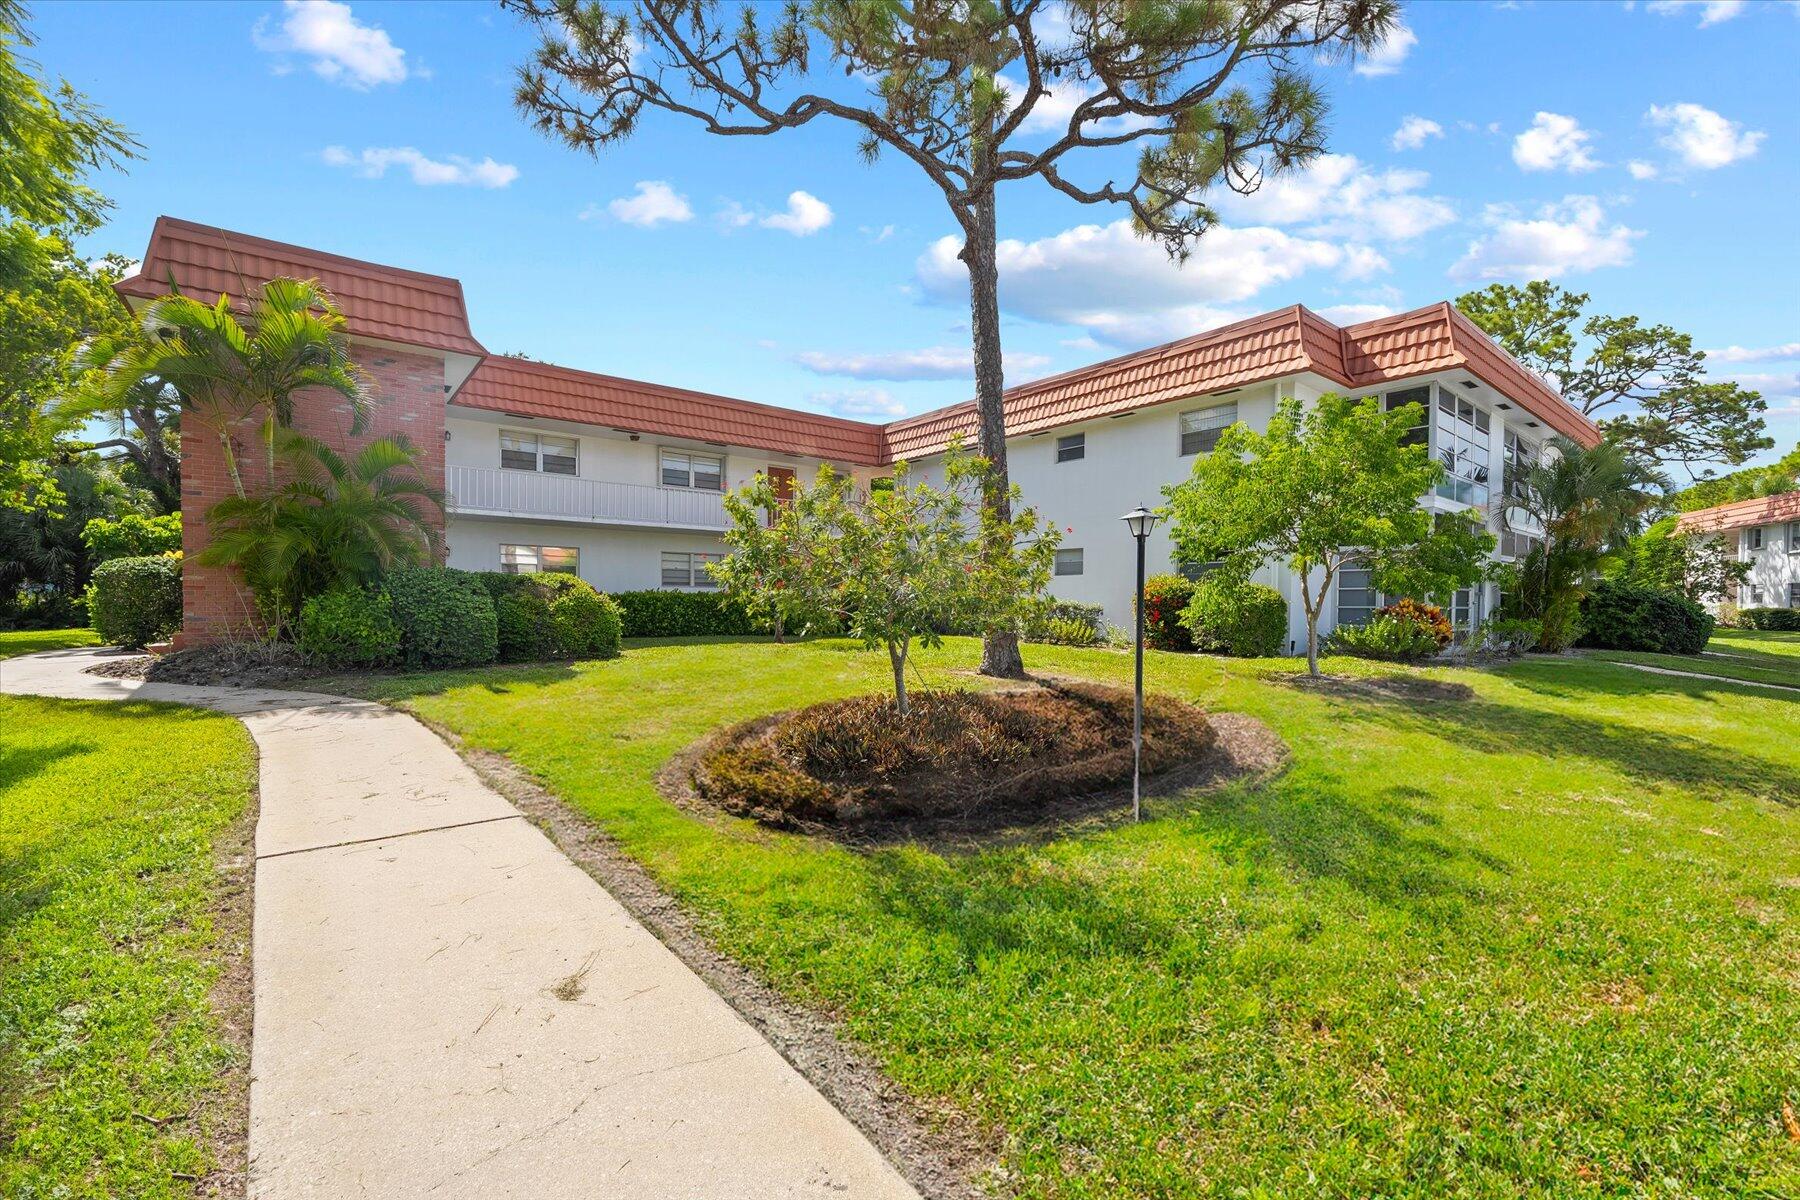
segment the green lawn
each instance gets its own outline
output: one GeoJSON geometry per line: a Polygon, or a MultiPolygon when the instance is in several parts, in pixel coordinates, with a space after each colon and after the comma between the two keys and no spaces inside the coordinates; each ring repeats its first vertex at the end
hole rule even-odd
{"type": "MultiPolygon", "coordinates": [[[[1427,700],[1296,689],[1279,681],[1294,665],[1152,654],[1149,685],[1209,707],[1259,716],[1292,744],[1294,766],[1269,787],[1153,802],[1151,821],[1033,845],[948,856],[913,847],[861,853],[677,811],[653,791],[651,774],[673,752],[722,722],[882,686],[885,661],[836,641],[804,645],[635,643],[615,662],[387,679],[367,686],[528,767],[653,871],[722,946],[790,994],[835,1013],[903,1086],[996,1132],[1004,1163],[996,1191],[1030,1197],[1213,1196],[1789,1196],[1800,1194],[1800,1148],[1783,1131],[1782,1104],[1800,1104],[1800,707],[1787,698],[1570,659],[1530,660],[1499,671],[1440,669],[1421,674],[1472,689],[1466,697],[1427,700]]],[[[1132,660],[1121,653],[1028,647],[1033,667],[1125,683],[1132,660]]],[[[976,646],[959,639],[921,658],[931,680],[968,682],[976,646]]],[[[1328,671],[1387,670],[1334,660],[1328,671]]]]}
{"type": "Polygon", "coordinates": [[[96,645],[100,643],[98,636],[91,628],[71,628],[56,630],[34,630],[0,631],[0,659],[49,650],[96,645]]]}
{"type": "Polygon", "coordinates": [[[1711,639],[1705,654],[1695,656],[1597,650],[1592,656],[1603,660],[1634,663],[1704,674],[1726,679],[1776,684],[1800,688],[1800,633],[1788,632],[1721,630],[1711,639]]]}
{"type": "MultiPolygon", "coordinates": [[[[217,928],[213,913],[234,880],[215,868],[215,844],[242,835],[257,764],[244,727],[227,717],[167,706],[0,698],[0,1041],[0,1195],[10,1198],[189,1197],[215,1167],[214,1145],[241,1141],[242,1054],[228,1046],[209,998],[229,938],[239,956],[247,952],[248,929],[217,928]]],[[[247,883],[240,864],[235,887],[247,883]]]]}

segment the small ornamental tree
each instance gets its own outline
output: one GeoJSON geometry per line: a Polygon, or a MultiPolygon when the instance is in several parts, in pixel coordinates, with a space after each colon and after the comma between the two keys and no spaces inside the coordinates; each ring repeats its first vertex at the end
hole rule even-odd
{"type": "Polygon", "coordinates": [[[1748,577],[1752,564],[1738,557],[1735,541],[1714,535],[1681,533],[1675,528],[1678,518],[1671,515],[1651,525],[1642,535],[1629,543],[1619,554],[1611,576],[1619,583],[1681,593],[1688,599],[1699,603],[1733,597],[1748,577]]]}
{"type": "Polygon", "coordinates": [[[987,462],[953,445],[945,460],[944,486],[912,481],[907,463],[896,464],[892,485],[858,499],[851,479],[823,466],[812,485],[796,484],[790,496],[779,501],[765,476],[725,501],[732,524],[723,537],[734,553],[710,568],[715,578],[754,615],[791,619],[830,618],[870,649],[885,648],[892,668],[897,716],[909,714],[906,671],[912,645],[938,646],[944,628],[1022,624],[1050,579],[1059,534],[1030,508],[1018,508],[1002,519],[981,502],[991,474],[987,462]],[[996,556],[992,548],[1003,541],[1011,552],[996,556]]]}
{"type": "Polygon", "coordinates": [[[1444,595],[1478,581],[1495,540],[1471,514],[1433,515],[1418,503],[1441,479],[1442,469],[1422,446],[1405,444],[1406,432],[1423,418],[1416,403],[1383,413],[1379,399],[1352,400],[1331,393],[1303,413],[1297,400],[1282,401],[1264,434],[1238,423],[1225,431],[1213,452],[1196,460],[1191,479],[1165,489],[1173,516],[1172,533],[1179,561],[1219,560],[1219,547],[1235,547],[1221,556],[1228,577],[1242,580],[1269,561],[1283,561],[1298,577],[1307,624],[1308,672],[1318,676],[1318,622],[1333,581],[1346,563],[1366,564],[1377,588],[1387,593],[1423,597],[1444,595]]]}

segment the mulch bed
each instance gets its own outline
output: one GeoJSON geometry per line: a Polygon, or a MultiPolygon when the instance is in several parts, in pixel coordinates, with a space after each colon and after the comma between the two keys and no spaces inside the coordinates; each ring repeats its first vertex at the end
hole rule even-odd
{"type": "Polygon", "coordinates": [[[283,643],[259,642],[220,642],[157,655],[144,654],[108,657],[87,668],[88,673],[117,678],[141,679],[150,682],[204,686],[226,685],[252,687],[276,687],[320,674],[318,669],[294,646],[283,643]]]}
{"type": "MultiPolygon", "coordinates": [[[[658,775],[665,796],[691,811],[747,816],[767,825],[857,844],[876,845],[910,841],[953,847],[1032,837],[1082,824],[1110,824],[1130,813],[1131,692],[1082,682],[1044,680],[1031,689],[991,692],[931,692],[915,698],[915,710],[904,723],[896,723],[889,698],[864,697],[749,721],[714,734],[675,756],[658,775]]],[[[1144,792],[1147,797],[1216,788],[1235,780],[1265,778],[1286,766],[1286,744],[1260,721],[1237,714],[1213,714],[1165,696],[1151,696],[1146,707],[1144,792]]]]}

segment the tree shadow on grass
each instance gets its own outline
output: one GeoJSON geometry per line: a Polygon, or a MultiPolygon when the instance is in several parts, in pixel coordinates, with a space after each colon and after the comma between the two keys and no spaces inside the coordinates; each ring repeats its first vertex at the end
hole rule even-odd
{"type": "MultiPolygon", "coordinates": [[[[1457,748],[1496,755],[1528,755],[1552,761],[1565,758],[1601,763],[1643,786],[1675,785],[1704,798],[1719,800],[1758,797],[1790,807],[1800,806],[1800,770],[1794,765],[1738,752],[1694,737],[1578,715],[1523,707],[1476,696],[1462,702],[1420,705],[1371,691],[1358,696],[1354,705],[1328,698],[1328,705],[1356,708],[1365,719],[1373,711],[1390,727],[1436,737],[1457,748]]],[[[1566,674],[1547,675],[1527,669],[1507,672],[1507,681],[1535,693],[1574,701],[1595,696],[1652,698],[1671,689],[1658,683],[1663,677],[1637,678],[1625,668],[1597,671],[1577,680],[1566,674]]],[[[1702,680],[1673,680],[1703,690],[1714,686],[1702,680]]]]}

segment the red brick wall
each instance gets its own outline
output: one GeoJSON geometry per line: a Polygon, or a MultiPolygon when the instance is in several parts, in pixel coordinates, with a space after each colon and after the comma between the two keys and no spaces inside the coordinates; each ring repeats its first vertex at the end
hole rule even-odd
{"type": "MultiPolygon", "coordinates": [[[[307,393],[295,398],[295,427],[341,451],[356,449],[373,437],[405,435],[420,452],[419,466],[433,486],[444,487],[444,432],[445,426],[444,361],[434,355],[357,345],[358,359],[371,380],[374,397],[372,417],[358,437],[350,437],[348,407],[330,393],[307,393]]],[[[204,517],[208,508],[234,490],[216,432],[185,422],[181,436],[184,567],[184,614],[180,645],[220,640],[252,631],[256,625],[254,604],[234,572],[199,566],[193,559],[210,540],[204,517]]],[[[241,423],[233,442],[246,490],[260,488],[266,474],[257,420],[241,423]]]]}

